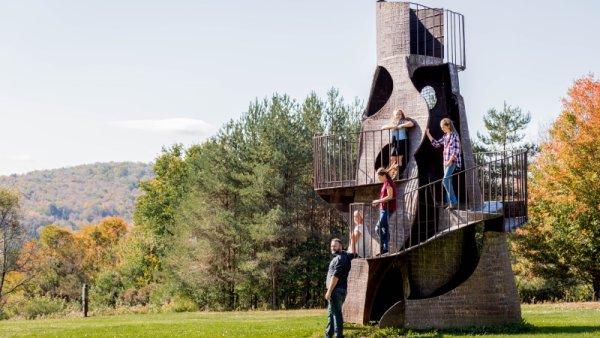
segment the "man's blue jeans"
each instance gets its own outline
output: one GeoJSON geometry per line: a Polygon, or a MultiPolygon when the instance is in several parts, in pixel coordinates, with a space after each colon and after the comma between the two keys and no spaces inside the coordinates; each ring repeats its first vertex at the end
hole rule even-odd
{"type": "Polygon", "coordinates": [[[388,218],[392,216],[393,213],[388,213],[387,209],[380,209],[380,216],[379,221],[376,227],[376,231],[379,237],[380,241],[380,253],[385,253],[389,250],[388,246],[389,238],[389,229],[388,218]]]}
{"type": "Polygon", "coordinates": [[[332,294],[328,303],[328,322],[325,337],[328,338],[334,337],[334,331],[337,338],[343,338],[343,324],[342,307],[346,297],[346,293],[347,293],[345,289],[335,288],[332,293],[332,294]]]}
{"type": "Polygon", "coordinates": [[[453,164],[448,167],[444,167],[444,172],[443,185],[446,191],[445,199],[446,203],[448,203],[454,206],[458,205],[457,204],[457,199],[454,192],[452,178],[451,176],[456,168],[456,164],[453,163],[453,164]]]}

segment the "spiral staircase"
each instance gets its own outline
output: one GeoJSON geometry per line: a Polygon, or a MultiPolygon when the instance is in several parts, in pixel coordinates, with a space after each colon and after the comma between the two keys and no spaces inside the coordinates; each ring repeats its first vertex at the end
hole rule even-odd
{"type": "Polygon", "coordinates": [[[510,263],[506,234],[527,221],[527,151],[522,149],[476,154],[472,152],[464,104],[459,88],[458,73],[466,68],[464,36],[464,18],[460,13],[404,2],[377,2],[377,64],[360,131],[354,133],[318,136],[313,139],[315,191],[348,219],[348,233],[354,230],[351,214],[359,210],[365,219],[360,258],[353,260],[344,312],[345,321],[364,324],[375,320],[382,326],[397,326],[411,328],[443,328],[506,324],[521,321],[519,301],[510,263]],[[376,179],[376,169],[390,165],[392,136],[389,130],[383,130],[395,109],[401,109],[414,124],[408,131],[406,150],[399,176],[396,180],[398,210],[389,217],[389,252],[381,255],[375,227],[379,217],[379,210],[371,206],[371,201],[378,197],[381,185],[376,179]],[[443,135],[438,122],[448,116],[454,123],[462,145],[463,168],[451,175],[459,203],[454,210],[445,209],[441,149],[432,147],[424,132],[427,127],[436,139],[443,135]]]}

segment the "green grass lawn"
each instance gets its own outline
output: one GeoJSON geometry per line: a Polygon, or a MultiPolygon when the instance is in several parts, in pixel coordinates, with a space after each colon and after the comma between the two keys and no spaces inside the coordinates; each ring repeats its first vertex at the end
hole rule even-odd
{"type": "MultiPolygon", "coordinates": [[[[476,336],[495,337],[532,337],[536,338],[549,337],[600,337],[600,303],[574,303],[552,304],[521,305],[524,324],[493,328],[477,328],[461,330],[446,330],[417,332],[402,330],[367,330],[360,328],[346,330],[345,334],[349,337],[362,337],[366,331],[377,337],[386,337],[385,333],[403,334],[408,337],[471,337],[476,336]]],[[[390,335],[394,337],[404,335],[390,335]]]]}
{"type": "MultiPolygon", "coordinates": [[[[45,337],[111,337],[138,336],[161,337],[313,337],[322,336],[326,322],[326,310],[299,310],[297,311],[284,311],[212,313],[199,312],[193,313],[143,314],[79,318],[32,320],[16,320],[0,321],[0,337],[26,336],[45,337]]],[[[410,337],[468,337],[474,334],[484,334],[488,337],[600,337],[600,305],[591,303],[570,304],[522,305],[523,317],[529,325],[487,330],[475,329],[461,332],[451,331],[440,331],[418,332],[396,331],[410,337]],[[509,333],[516,330],[520,333],[509,333]]],[[[362,328],[348,328],[345,333],[350,337],[359,336],[369,331],[372,335],[380,337],[389,332],[362,328]]]]}
{"type": "Polygon", "coordinates": [[[137,336],[160,337],[309,337],[326,324],[325,312],[321,310],[301,310],[297,311],[287,311],[206,313],[204,312],[122,315],[82,318],[5,321],[0,321],[0,337],[26,336],[45,337],[126,337],[137,336]]]}

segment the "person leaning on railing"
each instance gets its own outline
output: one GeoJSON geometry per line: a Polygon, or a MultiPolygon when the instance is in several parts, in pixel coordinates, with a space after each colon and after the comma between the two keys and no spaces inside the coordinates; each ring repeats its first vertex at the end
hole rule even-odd
{"type": "Polygon", "coordinates": [[[391,154],[390,163],[387,170],[390,172],[390,176],[395,179],[399,176],[403,162],[403,158],[406,154],[407,150],[407,132],[406,128],[414,127],[414,123],[405,117],[404,112],[399,109],[394,110],[390,124],[384,126],[381,130],[392,130],[392,135],[391,154]]]}
{"type": "Polygon", "coordinates": [[[388,171],[382,167],[377,170],[377,176],[379,180],[383,185],[378,199],[372,201],[372,206],[375,207],[379,204],[380,208],[380,216],[379,221],[376,227],[376,231],[380,239],[380,255],[384,254],[388,252],[389,231],[388,218],[390,218],[396,210],[396,203],[397,191],[394,182],[391,178],[388,171]]]}
{"type": "Polygon", "coordinates": [[[445,135],[438,140],[435,140],[430,133],[428,127],[426,130],[426,134],[434,147],[438,148],[442,146],[444,147],[443,158],[444,172],[443,185],[446,190],[446,200],[447,204],[446,209],[452,209],[456,208],[457,200],[453,187],[452,178],[451,176],[456,168],[462,168],[461,153],[461,145],[459,137],[450,118],[445,118],[440,121],[440,126],[445,135]]]}

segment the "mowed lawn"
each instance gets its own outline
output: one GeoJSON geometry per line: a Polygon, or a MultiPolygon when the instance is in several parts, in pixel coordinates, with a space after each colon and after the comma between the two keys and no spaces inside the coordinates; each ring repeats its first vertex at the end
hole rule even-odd
{"type": "Polygon", "coordinates": [[[47,337],[199,337],[310,337],[320,330],[326,323],[326,310],[298,310],[295,311],[218,312],[169,313],[155,314],[141,314],[80,318],[30,320],[0,321],[0,337],[20,337],[24,336],[47,337]]]}
{"type": "MultiPolygon", "coordinates": [[[[267,311],[216,313],[208,312],[122,315],[85,318],[0,321],[0,337],[26,336],[45,337],[127,337],[133,336],[162,337],[313,337],[322,336],[326,322],[326,310],[292,310],[290,311],[267,311]]],[[[485,332],[485,337],[600,337],[600,303],[573,303],[562,304],[522,305],[523,318],[534,327],[529,331],[518,333],[498,333],[504,331],[495,329],[485,332]]],[[[421,332],[402,332],[410,337],[471,337],[474,333],[483,334],[482,331],[462,332],[435,331],[421,332]]],[[[359,335],[364,330],[349,328],[345,333],[350,337],[359,335]]]]}
{"type": "MultiPolygon", "coordinates": [[[[501,333],[493,333],[494,330],[485,334],[485,338],[494,337],[533,337],[537,338],[550,337],[600,337],[600,302],[593,303],[572,303],[542,304],[530,305],[524,304],[521,306],[523,319],[529,324],[533,325],[531,331],[515,334],[501,333]]],[[[448,333],[438,332],[438,335],[432,335],[432,337],[470,337],[474,334],[456,333],[448,333]]]]}

